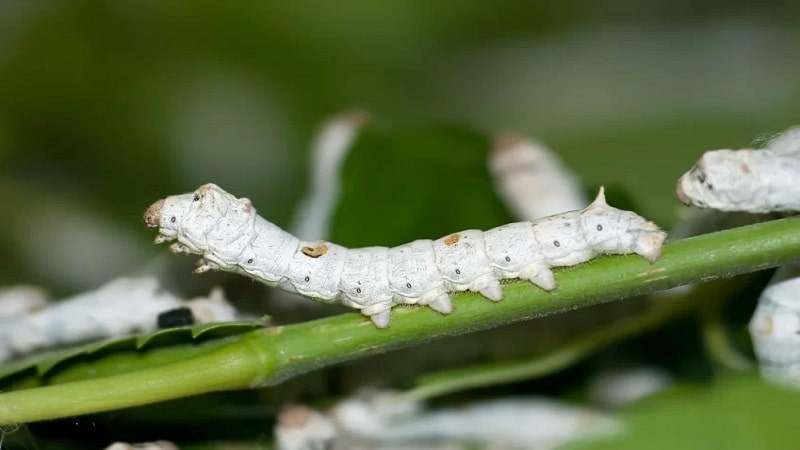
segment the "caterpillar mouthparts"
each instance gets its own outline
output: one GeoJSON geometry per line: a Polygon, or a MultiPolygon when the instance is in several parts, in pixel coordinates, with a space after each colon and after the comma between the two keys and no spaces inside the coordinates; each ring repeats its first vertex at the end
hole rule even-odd
{"type": "Polygon", "coordinates": [[[164,206],[165,201],[162,199],[153,203],[145,212],[143,218],[143,223],[149,228],[158,228],[160,223],[160,218],[161,212],[164,206]]]}

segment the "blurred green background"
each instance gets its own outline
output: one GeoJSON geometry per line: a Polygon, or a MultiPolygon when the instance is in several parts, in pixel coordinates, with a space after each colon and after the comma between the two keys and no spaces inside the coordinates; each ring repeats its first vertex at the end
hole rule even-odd
{"type": "MultiPolygon", "coordinates": [[[[288,225],[306,184],[308,148],[316,128],[330,115],[355,107],[369,110],[381,125],[406,130],[402,136],[416,135],[416,127],[465,127],[453,135],[486,136],[505,131],[519,131],[549,144],[590,188],[604,183],[629,193],[638,211],[667,228],[675,219],[674,182],[705,150],[753,146],[800,120],[800,1],[570,1],[552,2],[464,0],[458,2],[345,0],[336,2],[288,1],[0,1],[0,248],[0,282],[42,284],[58,296],[92,288],[111,278],[151,267],[154,258],[169,256],[164,248],[151,245],[154,233],[140,225],[142,211],[156,199],[213,181],[234,194],[251,198],[261,214],[280,225],[288,225]]],[[[679,344],[681,357],[700,352],[696,337],[681,330],[679,344]]],[[[375,228],[385,215],[363,221],[352,208],[347,227],[375,228]]],[[[418,176],[408,174],[409,191],[425,193],[418,176]]],[[[756,398],[734,397],[725,412],[756,398]]],[[[484,180],[451,180],[455,186],[488,182],[484,180]]],[[[731,423],[723,421],[715,429],[727,436],[731,423]]],[[[671,431],[660,416],[653,427],[671,431]]],[[[782,421],[773,429],[791,431],[782,421]]],[[[379,239],[350,229],[360,238],[379,239]]],[[[421,148],[438,142],[429,138],[421,148]]]]}
{"type": "Polygon", "coordinates": [[[129,2],[70,1],[0,2],[0,194],[2,201],[0,282],[43,284],[57,293],[74,292],[140,268],[163,249],[150,245],[153,234],[140,225],[141,212],[155,199],[212,181],[241,196],[251,197],[262,215],[286,226],[306,183],[307,148],[315,127],[330,115],[353,106],[368,109],[382,122],[397,127],[456,123],[487,134],[512,130],[535,136],[554,148],[590,187],[601,183],[622,186],[633,194],[642,213],[666,226],[674,219],[674,181],[706,149],[745,147],[764,136],[795,124],[800,110],[800,4],[792,1],[750,2],[634,1],[548,2],[469,0],[454,2],[406,1],[260,2],[150,1],[129,2]]]}

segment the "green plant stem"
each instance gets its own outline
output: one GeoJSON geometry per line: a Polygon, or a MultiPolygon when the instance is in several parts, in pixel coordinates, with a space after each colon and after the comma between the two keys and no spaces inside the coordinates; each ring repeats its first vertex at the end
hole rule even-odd
{"type": "Polygon", "coordinates": [[[213,391],[243,388],[242,380],[247,379],[257,385],[260,376],[271,371],[264,361],[253,358],[253,352],[248,350],[245,339],[232,345],[187,360],[152,368],[111,376],[8,392],[0,395],[0,424],[9,424],[61,417],[67,417],[128,406],[136,406],[213,391]]]}
{"type": "Polygon", "coordinates": [[[690,310],[692,305],[686,301],[669,299],[664,303],[651,307],[648,311],[594,331],[589,332],[541,357],[481,365],[477,365],[464,368],[448,370],[422,376],[418,381],[418,386],[403,393],[409,399],[422,400],[463,390],[530,379],[550,374],[573,364],[593,352],[612,343],[648,330],[667,320],[690,310]]]}
{"type": "MultiPolygon", "coordinates": [[[[700,310],[701,316],[705,319],[710,311],[716,311],[730,296],[744,287],[750,280],[741,278],[734,280],[718,280],[693,286],[680,292],[668,291],[649,299],[650,306],[644,311],[632,316],[622,318],[614,323],[597,329],[587,330],[571,340],[543,354],[524,359],[444,370],[423,375],[415,382],[417,386],[400,394],[410,399],[421,400],[469,389],[532,379],[554,373],[575,363],[598,349],[649,330],[677,317],[700,310]]],[[[719,335],[710,343],[708,337],[707,322],[703,320],[703,331],[707,349],[712,357],[723,363],[735,363],[738,371],[754,366],[733,348],[728,340],[719,341],[719,335]]],[[[726,338],[724,329],[720,329],[722,339],[726,338]]]]}
{"type": "Polygon", "coordinates": [[[0,395],[0,424],[18,423],[64,417],[116,409],[218,390],[246,388],[274,384],[298,374],[346,360],[417,344],[440,337],[465,333],[677,286],[763,269],[800,259],[800,218],[789,218],[739,228],[678,241],[665,246],[663,257],[653,265],[634,255],[602,258],[580,266],[557,271],[558,288],[548,293],[526,283],[514,282],[504,286],[505,300],[494,304],[472,292],[455,295],[455,312],[447,316],[440,315],[427,308],[395,308],[391,329],[380,330],[358,314],[349,314],[288,326],[262,329],[247,333],[237,341],[189,359],[126,373],[4,393],[0,395]]]}

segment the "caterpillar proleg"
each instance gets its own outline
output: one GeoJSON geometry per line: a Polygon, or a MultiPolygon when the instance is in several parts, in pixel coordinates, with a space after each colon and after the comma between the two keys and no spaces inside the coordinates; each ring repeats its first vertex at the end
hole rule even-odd
{"type": "Polygon", "coordinates": [[[507,224],[487,231],[469,230],[451,234],[438,240],[419,240],[393,248],[373,247],[350,249],[325,241],[302,241],[258,215],[248,199],[235,197],[214,184],[205,184],[192,193],[171,196],[153,203],[144,214],[144,224],[160,231],[155,243],[174,241],[171,251],[202,255],[197,272],[213,269],[240,273],[272,286],[330,303],[338,303],[358,309],[380,328],[389,327],[391,307],[398,304],[426,305],[444,314],[453,311],[449,292],[468,290],[478,292],[496,302],[502,298],[499,279],[524,278],[547,291],[556,287],[551,268],[576,265],[602,254],[638,254],[653,263],[659,256],[666,234],[655,224],[631,212],[611,207],[606,202],[602,187],[595,201],[584,209],[551,216],[536,221],[507,224]]]}

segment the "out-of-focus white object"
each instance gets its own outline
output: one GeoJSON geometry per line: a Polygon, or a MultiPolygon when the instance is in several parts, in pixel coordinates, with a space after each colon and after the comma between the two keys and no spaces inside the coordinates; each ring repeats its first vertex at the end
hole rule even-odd
{"type": "MultiPolygon", "coordinates": [[[[274,429],[275,445],[275,450],[466,450],[465,446],[449,443],[434,443],[430,444],[408,443],[389,443],[361,438],[357,436],[350,435],[338,428],[332,419],[328,416],[303,405],[293,405],[282,410],[279,415],[274,429]]],[[[493,446],[492,450],[501,450],[493,446]]]]}
{"type": "Polygon", "coordinates": [[[373,397],[354,397],[337,404],[331,412],[332,417],[343,432],[366,439],[386,443],[403,443],[443,441],[484,444],[492,448],[549,449],[571,442],[613,434],[621,430],[621,424],[610,417],[595,411],[544,398],[512,398],[478,402],[460,408],[447,408],[429,412],[421,410],[418,404],[385,393],[380,393],[373,397]]]}
{"type": "Polygon", "coordinates": [[[514,134],[506,134],[497,137],[488,159],[488,167],[494,181],[496,191],[513,215],[520,220],[533,220],[563,212],[581,209],[588,204],[588,200],[582,190],[576,175],[568,169],[552,151],[539,142],[514,134]]]}
{"type": "Polygon", "coordinates": [[[51,304],[44,308],[28,314],[0,321],[0,361],[42,349],[140,332],[154,331],[157,327],[157,318],[160,313],[177,308],[189,307],[198,323],[236,320],[237,313],[234,307],[227,302],[221,290],[215,290],[207,297],[200,297],[186,301],[163,289],[156,278],[117,278],[95,290],[79,294],[51,304]]]}
{"type": "Polygon", "coordinates": [[[329,418],[314,410],[302,405],[293,405],[282,410],[279,414],[275,428],[275,442],[276,450],[313,450],[332,449],[338,434],[335,426],[329,418]]]}
{"type": "Polygon", "coordinates": [[[664,370],[653,367],[635,367],[605,371],[594,377],[589,386],[589,396],[593,404],[604,407],[619,407],[633,403],[669,387],[673,382],[673,378],[664,370]]]}
{"type": "Polygon", "coordinates": [[[291,228],[294,235],[302,239],[310,240],[328,238],[330,233],[330,222],[339,200],[342,166],[360,129],[368,120],[368,114],[360,110],[352,110],[338,114],[325,122],[314,139],[311,150],[309,182],[311,189],[298,208],[294,224],[291,228]]]}
{"type": "Polygon", "coordinates": [[[776,271],[767,288],[762,292],[756,309],[749,325],[749,330],[762,376],[768,381],[800,390],[800,264],[782,266],[776,271]]]}
{"type": "Polygon", "coordinates": [[[797,181],[800,177],[800,129],[794,128],[770,141],[765,149],[716,150],[705,152],[699,161],[678,180],[676,191],[678,197],[684,204],[724,211],[742,211],[754,213],[763,213],[793,211],[800,211],[800,185],[797,181]]]}
{"type": "Polygon", "coordinates": [[[24,285],[20,285],[0,289],[0,320],[22,315],[42,309],[47,305],[48,300],[48,296],[45,290],[36,286],[24,285]]]}
{"type": "Polygon", "coordinates": [[[179,447],[170,441],[160,440],[158,441],[132,444],[120,442],[116,442],[105,448],[104,450],[179,450],[179,447]]]}

